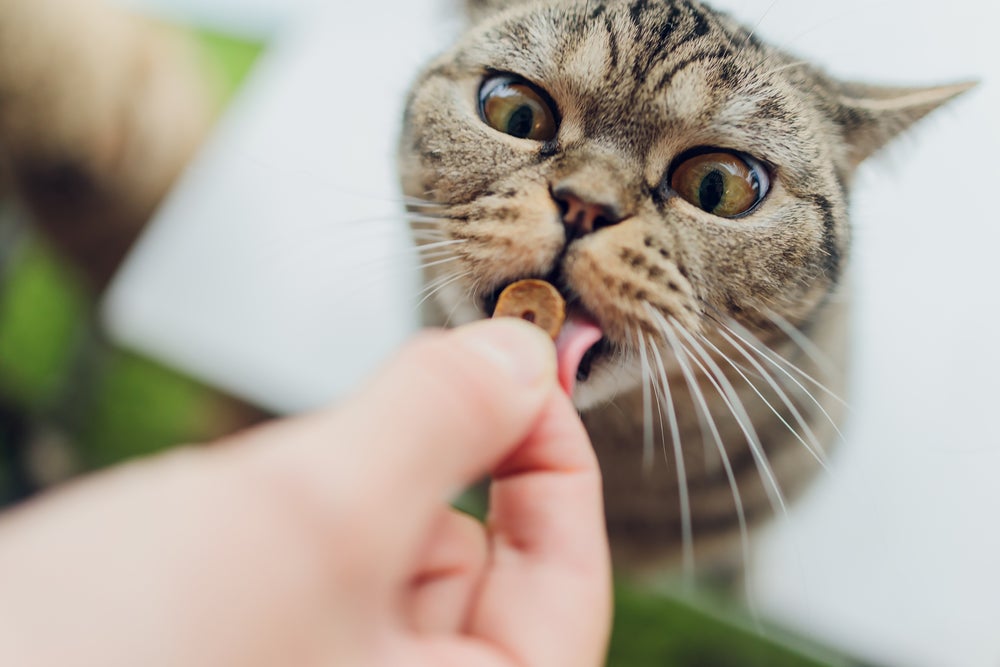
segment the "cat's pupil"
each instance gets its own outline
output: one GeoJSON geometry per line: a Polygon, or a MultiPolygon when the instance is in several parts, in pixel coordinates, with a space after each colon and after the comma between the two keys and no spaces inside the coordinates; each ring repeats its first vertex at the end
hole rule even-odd
{"type": "Polygon", "coordinates": [[[718,207],[722,200],[725,193],[725,182],[723,174],[718,170],[714,170],[706,175],[702,181],[699,190],[699,203],[701,208],[708,212],[712,212],[718,207]]]}
{"type": "Polygon", "coordinates": [[[534,113],[532,109],[529,105],[522,105],[511,114],[507,126],[507,133],[518,138],[525,138],[530,135],[534,126],[534,113]]]}

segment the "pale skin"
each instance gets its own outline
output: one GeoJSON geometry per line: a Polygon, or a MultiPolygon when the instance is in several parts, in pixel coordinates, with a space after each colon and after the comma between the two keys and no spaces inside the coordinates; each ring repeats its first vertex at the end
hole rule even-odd
{"type": "Polygon", "coordinates": [[[450,332],[427,333],[409,344],[367,384],[338,408],[271,423],[209,447],[191,447],[96,476],[0,517],[0,664],[134,666],[425,665],[474,667],[600,665],[604,659],[610,626],[611,578],[597,461],[574,409],[557,385],[553,345],[539,329],[514,320],[479,323],[450,332]],[[447,502],[454,492],[488,473],[492,475],[490,514],[486,526],[450,509],[447,502]]]}

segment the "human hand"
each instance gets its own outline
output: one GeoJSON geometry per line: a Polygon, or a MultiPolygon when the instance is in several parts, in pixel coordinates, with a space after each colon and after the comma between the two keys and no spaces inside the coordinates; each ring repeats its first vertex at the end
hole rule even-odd
{"type": "Polygon", "coordinates": [[[10,513],[0,523],[0,665],[198,666],[421,665],[578,667],[602,663],[610,624],[610,568],[597,461],[572,406],[556,385],[553,346],[538,329],[517,321],[498,321],[424,335],[409,345],[368,385],[336,409],[271,423],[208,448],[189,448],[105,473],[10,513]],[[493,476],[488,527],[448,508],[449,496],[488,472],[493,476]]]}

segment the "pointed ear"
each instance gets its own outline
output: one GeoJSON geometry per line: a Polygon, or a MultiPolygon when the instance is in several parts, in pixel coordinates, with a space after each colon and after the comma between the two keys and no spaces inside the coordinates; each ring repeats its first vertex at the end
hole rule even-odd
{"type": "Polygon", "coordinates": [[[848,146],[847,154],[851,170],[909,127],[942,105],[976,86],[977,81],[925,88],[883,87],[849,83],[837,84],[835,89],[839,96],[839,109],[837,119],[841,126],[848,146]]]}

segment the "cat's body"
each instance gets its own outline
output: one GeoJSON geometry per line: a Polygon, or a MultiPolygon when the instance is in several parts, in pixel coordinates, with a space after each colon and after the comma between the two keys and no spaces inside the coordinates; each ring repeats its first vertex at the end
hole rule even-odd
{"type": "Polygon", "coordinates": [[[402,181],[426,264],[431,323],[452,324],[488,316],[499,288],[524,277],[546,277],[563,291],[577,320],[599,325],[605,339],[585,361],[575,397],[600,458],[605,481],[608,521],[619,566],[692,555],[691,534],[700,557],[717,543],[732,543],[747,523],[769,516],[820,467],[842,409],[839,374],[822,373],[821,349],[828,365],[844,368],[847,323],[843,284],[851,239],[846,210],[852,173],[863,159],[965,87],[882,89],[834,82],[822,72],[762,43],[728,17],[684,0],[537,0],[526,2],[472,2],[473,26],[455,47],[432,63],[414,87],[408,105],[400,153],[402,181]],[[792,370],[764,346],[801,369],[792,370]]]}

